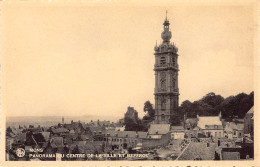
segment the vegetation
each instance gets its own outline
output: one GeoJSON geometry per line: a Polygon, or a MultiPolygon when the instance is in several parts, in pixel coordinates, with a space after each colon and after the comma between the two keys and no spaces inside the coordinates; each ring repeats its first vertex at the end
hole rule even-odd
{"type": "Polygon", "coordinates": [[[219,114],[221,111],[222,118],[226,119],[228,121],[232,120],[234,118],[244,118],[245,115],[248,111],[254,104],[254,92],[252,92],[248,95],[244,93],[239,93],[238,95],[234,96],[230,96],[226,98],[224,98],[220,95],[216,95],[215,93],[211,92],[199,100],[193,102],[193,103],[187,100],[183,102],[179,108],[179,113],[183,115],[185,113],[187,118],[195,118],[198,113],[198,115],[209,116],[215,116],[219,114]]]}
{"type": "MultiPolygon", "coordinates": [[[[227,121],[231,121],[234,118],[243,118],[248,111],[254,104],[254,92],[252,92],[248,95],[244,93],[240,93],[235,96],[231,96],[224,98],[220,95],[216,95],[215,93],[211,92],[200,99],[191,103],[189,100],[184,101],[178,109],[177,113],[176,113],[171,117],[170,121],[172,126],[179,125],[184,119],[184,114],[186,118],[195,118],[199,115],[208,116],[217,116],[221,112],[222,117],[227,121]]],[[[132,107],[128,107],[127,111],[124,118],[125,122],[125,130],[134,131],[147,131],[150,125],[155,117],[155,110],[152,105],[150,101],[145,101],[143,111],[147,114],[141,119],[138,118],[138,112],[132,107]]],[[[196,122],[192,122],[191,124],[196,124],[196,122]]]]}

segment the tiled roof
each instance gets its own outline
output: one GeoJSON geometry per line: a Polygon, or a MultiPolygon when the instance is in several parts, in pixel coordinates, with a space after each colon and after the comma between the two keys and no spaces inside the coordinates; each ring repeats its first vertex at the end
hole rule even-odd
{"type": "Polygon", "coordinates": [[[120,131],[110,130],[106,130],[105,135],[108,136],[115,137],[118,133],[120,131]]]}
{"type": "Polygon", "coordinates": [[[65,128],[61,127],[63,128],[55,128],[57,129],[53,128],[51,129],[53,133],[65,133],[69,132],[69,130],[65,128]]]}
{"type": "Polygon", "coordinates": [[[233,122],[227,122],[226,125],[225,130],[228,131],[239,130],[243,130],[244,128],[244,124],[239,123],[241,124],[237,124],[233,122]]]}
{"type": "Polygon", "coordinates": [[[96,126],[90,126],[89,128],[92,133],[95,132],[103,132],[104,131],[104,127],[96,126]]]}
{"type": "Polygon", "coordinates": [[[52,137],[50,141],[50,143],[52,147],[53,148],[64,147],[63,140],[63,138],[61,137],[52,137]]]}
{"type": "Polygon", "coordinates": [[[126,137],[130,138],[134,138],[138,136],[137,135],[135,131],[118,131],[118,137],[122,138],[126,137]]]}
{"type": "Polygon", "coordinates": [[[41,132],[42,136],[44,137],[45,141],[48,141],[50,136],[50,132],[41,132]]]}
{"type": "Polygon", "coordinates": [[[151,124],[151,125],[148,131],[149,134],[167,134],[170,130],[170,124],[151,124]]]}
{"type": "Polygon", "coordinates": [[[171,131],[184,131],[184,127],[182,126],[172,126],[171,129],[171,131]]]}
{"type": "Polygon", "coordinates": [[[207,146],[207,143],[191,142],[183,151],[179,156],[177,159],[180,160],[193,160],[199,158],[202,160],[214,160],[215,156],[215,152],[216,144],[214,143],[210,143],[208,148],[207,146]]]}
{"type": "Polygon", "coordinates": [[[199,128],[203,129],[207,128],[204,126],[209,125],[221,125],[222,127],[222,123],[219,116],[198,116],[198,121],[197,125],[199,128]]]}
{"type": "MultiPolygon", "coordinates": [[[[35,142],[36,141],[37,143],[42,142],[46,142],[46,140],[42,133],[35,133],[37,134],[33,134],[32,136],[35,142]]],[[[48,141],[48,140],[47,139],[47,141],[48,141]]]]}
{"type": "Polygon", "coordinates": [[[144,139],[142,138],[147,138],[147,132],[139,132],[138,130],[137,135],[138,133],[138,138],[144,139]]]}
{"type": "Polygon", "coordinates": [[[18,141],[25,142],[26,140],[26,133],[22,133],[18,135],[17,138],[18,141]]]}

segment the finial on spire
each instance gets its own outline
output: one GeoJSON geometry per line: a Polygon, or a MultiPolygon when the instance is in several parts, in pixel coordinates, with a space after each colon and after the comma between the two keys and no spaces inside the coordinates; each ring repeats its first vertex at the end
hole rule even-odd
{"type": "Polygon", "coordinates": [[[167,19],[167,13],[168,13],[166,9],[166,21],[167,19]]]}
{"type": "Polygon", "coordinates": [[[157,45],[157,39],[156,41],[156,47],[157,45]]]}

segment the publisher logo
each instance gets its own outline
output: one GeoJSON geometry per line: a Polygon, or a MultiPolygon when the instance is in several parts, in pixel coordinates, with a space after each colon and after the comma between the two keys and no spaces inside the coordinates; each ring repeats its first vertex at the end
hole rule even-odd
{"type": "Polygon", "coordinates": [[[16,155],[21,158],[22,156],[23,158],[25,154],[25,150],[22,148],[18,148],[16,151],[16,155]]]}

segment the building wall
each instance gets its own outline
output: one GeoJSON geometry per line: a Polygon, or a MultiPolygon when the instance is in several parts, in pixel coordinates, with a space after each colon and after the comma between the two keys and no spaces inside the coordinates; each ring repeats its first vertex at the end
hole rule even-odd
{"type": "Polygon", "coordinates": [[[222,160],[239,160],[240,158],[240,153],[238,152],[222,152],[222,160]]]}
{"type": "Polygon", "coordinates": [[[172,132],[171,135],[171,139],[184,139],[184,137],[185,133],[183,132],[172,132]]]}
{"type": "Polygon", "coordinates": [[[124,149],[125,145],[127,148],[131,148],[129,147],[133,148],[136,147],[137,143],[143,142],[142,141],[142,139],[138,138],[127,138],[111,137],[106,137],[105,139],[106,145],[114,146],[118,147],[116,148],[121,150],[124,149]]]}
{"type": "Polygon", "coordinates": [[[203,129],[203,133],[208,137],[210,137],[206,134],[210,134],[210,136],[218,138],[220,138],[224,137],[224,130],[222,129],[223,130],[211,129],[213,130],[209,129],[203,129]]]}
{"type": "Polygon", "coordinates": [[[171,138],[171,134],[169,132],[168,134],[162,135],[160,139],[155,139],[151,138],[143,139],[142,143],[142,147],[145,148],[154,148],[158,146],[167,146],[169,143],[171,138]]]}
{"type": "Polygon", "coordinates": [[[252,116],[253,118],[253,113],[249,113],[248,115],[247,113],[244,119],[244,133],[247,134],[252,134],[253,132],[253,121],[252,116]]]}

